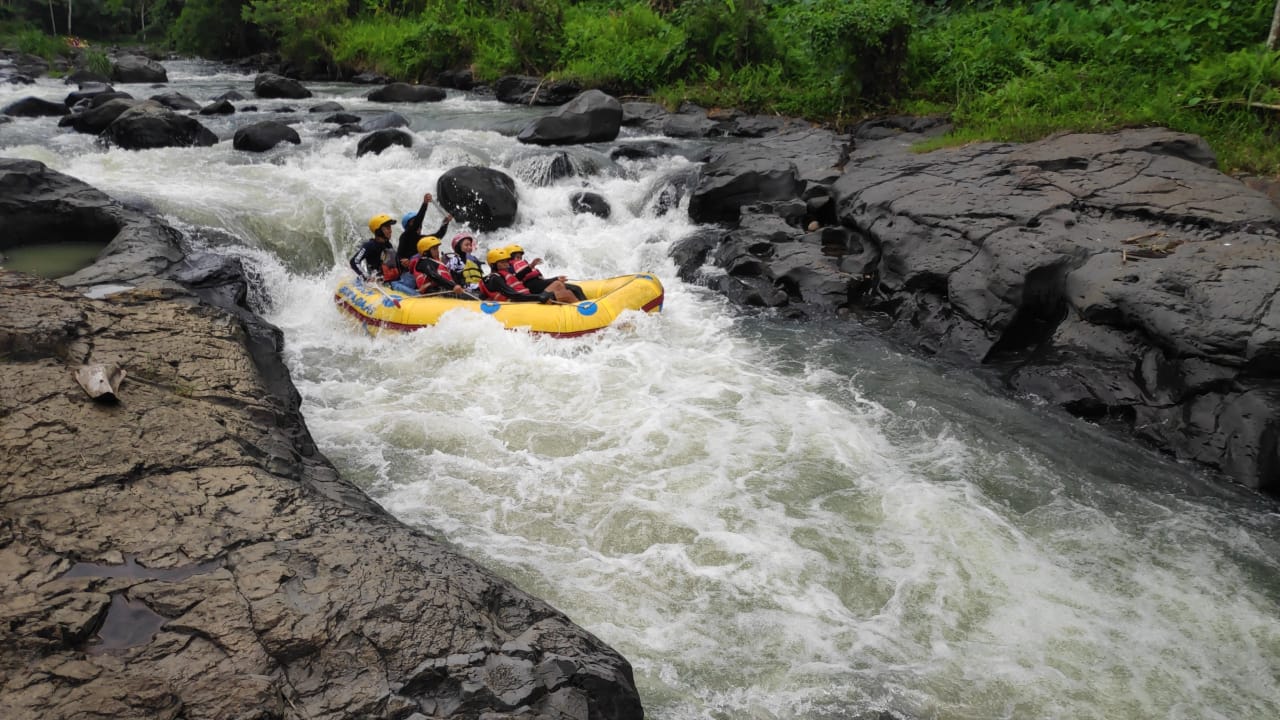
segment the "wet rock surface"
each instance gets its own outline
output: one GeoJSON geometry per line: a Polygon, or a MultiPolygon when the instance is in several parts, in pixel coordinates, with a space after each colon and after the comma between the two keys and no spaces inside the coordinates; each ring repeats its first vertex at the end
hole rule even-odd
{"type": "Polygon", "coordinates": [[[627,662],[553,608],[393,518],[335,472],[314,446],[298,411],[299,401],[278,354],[280,333],[244,308],[245,279],[238,261],[212,255],[185,255],[181,236],[149,216],[123,209],[94,190],[30,161],[4,161],[8,188],[23,187],[31,202],[2,207],[1,220],[74,201],[98,208],[130,241],[113,241],[106,260],[58,283],[0,271],[0,352],[7,360],[0,387],[0,565],[8,578],[0,604],[0,689],[6,717],[61,718],[93,713],[102,717],[269,718],[547,717],[638,718],[642,713],[627,662]],[[128,369],[114,403],[94,402],[75,381],[72,372],[89,363],[128,369]],[[137,284],[98,301],[77,291],[131,280],[137,284]],[[139,276],[134,264],[151,255],[163,257],[150,278],[139,276]],[[39,200],[41,184],[60,198],[39,200]]]}
{"type": "Polygon", "coordinates": [[[1122,427],[1151,445],[1273,494],[1280,492],[1280,309],[1280,209],[1265,195],[1215,170],[1211,150],[1197,137],[1158,129],[1067,135],[1023,145],[989,143],[914,155],[909,146],[942,128],[921,118],[890,118],[866,124],[853,138],[819,130],[785,131],[718,150],[702,169],[689,204],[691,217],[720,227],[685,239],[672,249],[683,276],[717,288],[739,304],[814,312],[873,312],[889,321],[893,334],[926,353],[995,369],[1015,393],[1041,398],[1081,417],[1122,427]]]}
{"type": "Polygon", "coordinates": [[[613,140],[618,136],[622,119],[622,106],[616,99],[598,90],[588,90],[546,116],[530,122],[516,137],[519,142],[538,145],[560,145],[609,141],[613,140]]]}

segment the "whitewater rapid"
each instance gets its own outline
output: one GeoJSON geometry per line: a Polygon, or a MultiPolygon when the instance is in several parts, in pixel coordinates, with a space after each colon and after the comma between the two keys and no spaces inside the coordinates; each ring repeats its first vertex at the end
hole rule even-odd
{"type": "MultiPolygon", "coordinates": [[[[304,109],[327,99],[372,112],[357,86],[321,84],[315,98],[287,103],[299,109],[302,144],[253,157],[229,146],[125,152],[58,129],[47,119],[0,124],[0,154],[37,159],[124,200],[151,207],[188,232],[198,246],[241,256],[257,282],[252,302],[285,333],[285,352],[314,439],[339,469],[405,522],[424,528],[563,610],[632,661],[647,713],[654,718],[864,718],[886,710],[908,718],[1271,718],[1280,716],[1280,518],[1270,503],[1218,486],[1187,468],[1054,411],[992,391],[980,376],[912,358],[851,321],[797,322],[739,313],[707,289],[681,281],[668,255],[673,243],[697,229],[682,208],[661,215],[655,199],[666,179],[696,166],[685,154],[640,161],[610,160],[607,145],[572,150],[579,175],[539,185],[548,152],[518,145],[511,130],[540,112],[454,91],[442,104],[391,107],[408,117],[416,145],[356,159],[356,136],[338,137],[304,109]],[[497,167],[516,178],[521,208],[516,226],[480,236],[481,249],[517,241],[555,273],[588,278],[651,270],[668,291],[661,315],[637,315],[603,333],[571,340],[505,331],[483,315],[459,314],[426,331],[370,337],[336,312],[331,297],[370,215],[412,211],[445,171],[463,163],[497,167]],[[582,188],[603,194],[614,210],[608,219],[572,214],[567,197],[582,188]]],[[[252,78],[203,63],[169,63],[172,87],[204,102],[228,88],[250,95],[252,78]]],[[[60,100],[68,90],[51,79],[31,88],[0,88],[0,105],[29,93],[60,100]]],[[[224,140],[249,114],[209,121],[224,140]]],[[[424,227],[441,222],[433,208],[424,227]]]]}

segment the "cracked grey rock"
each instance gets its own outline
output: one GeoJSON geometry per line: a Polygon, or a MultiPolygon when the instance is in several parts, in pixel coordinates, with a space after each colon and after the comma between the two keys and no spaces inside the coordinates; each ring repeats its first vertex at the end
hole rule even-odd
{"type": "Polygon", "coordinates": [[[1253,488],[1280,494],[1280,302],[1280,210],[1267,195],[1217,171],[1213,154],[1201,138],[1154,127],[1100,134],[1066,134],[1023,145],[987,143],[915,154],[910,146],[924,136],[904,126],[902,132],[860,137],[857,148],[835,135],[824,144],[812,133],[787,133],[737,144],[705,164],[689,205],[691,218],[725,225],[719,233],[694,235],[672,247],[682,277],[714,287],[740,305],[836,311],[871,310],[889,316],[892,333],[929,355],[998,368],[1011,391],[1037,396],[1078,416],[1119,426],[1166,452],[1195,461],[1253,488]],[[819,199],[795,217],[794,201],[819,199]]]}
{"type": "Polygon", "coordinates": [[[175,231],[158,221],[128,213],[99,192],[29,161],[0,161],[0,182],[27,189],[46,182],[52,197],[33,191],[0,208],[6,229],[40,227],[42,212],[54,213],[67,202],[83,203],[110,244],[98,264],[58,283],[0,270],[0,355],[7,359],[0,380],[0,565],[9,579],[0,598],[0,691],[7,716],[39,720],[81,716],[87,707],[101,717],[224,718],[476,717],[488,713],[534,718],[563,718],[533,669],[547,658],[569,658],[590,718],[640,718],[643,714],[627,660],[557,611],[418,530],[402,525],[339,475],[314,446],[298,409],[299,399],[278,354],[278,331],[242,308],[244,278],[237,264],[185,255],[175,231]],[[93,402],[73,380],[71,369],[86,363],[117,364],[129,371],[112,406],[93,402]],[[109,615],[117,597],[159,619],[158,629],[134,636],[130,622],[109,615]],[[77,289],[124,279],[138,282],[135,288],[93,300],[77,289]],[[168,277],[139,277],[138,258],[160,258],[153,267],[168,277]]]}

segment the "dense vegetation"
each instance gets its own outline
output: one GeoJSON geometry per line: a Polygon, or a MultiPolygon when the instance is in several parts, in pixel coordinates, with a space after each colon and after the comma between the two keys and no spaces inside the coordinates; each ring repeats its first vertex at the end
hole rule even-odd
{"type": "Polygon", "coordinates": [[[983,139],[1028,140],[1063,129],[1098,130],[1122,126],[1161,125],[1204,135],[1218,151],[1223,170],[1280,174],[1280,145],[1274,138],[1280,111],[1280,55],[1264,47],[1276,0],[184,0],[0,0],[0,24],[25,49],[46,54],[60,47],[47,33],[65,34],[74,8],[73,31],[96,38],[162,41],[175,50],[213,57],[235,57],[270,49],[305,71],[368,70],[411,81],[430,81],[441,71],[467,66],[481,82],[516,73],[544,75],[672,104],[686,98],[707,105],[802,116],[842,125],[874,112],[947,112],[959,128],[946,143],[983,139]]]}

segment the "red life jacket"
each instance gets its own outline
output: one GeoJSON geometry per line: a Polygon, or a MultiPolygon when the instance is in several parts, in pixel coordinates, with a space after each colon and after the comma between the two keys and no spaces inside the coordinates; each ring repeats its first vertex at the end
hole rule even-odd
{"type": "Polygon", "coordinates": [[[517,260],[513,258],[510,263],[512,274],[521,279],[536,278],[542,277],[540,271],[526,260],[522,259],[517,260]]]}
{"type": "Polygon", "coordinates": [[[416,255],[411,258],[409,266],[415,284],[419,292],[423,294],[435,289],[445,289],[437,287],[437,283],[427,274],[419,270],[419,263],[423,260],[434,263],[437,271],[444,279],[453,280],[453,276],[444,263],[428,256],[416,255]]]}
{"type": "Polygon", "coordinates": [[[510,288],[518,293],[525,294],[530,294],[529,290],[523,283],[513,270],[503,271],[499,270],[498,273],[505,281],[510,288]]]}
{"type": "MultiPolygon", "coordinates": [[[[527,287],[509,270],[507,271],[495,270],[492,272],[503,279],[510,288],[516,292],[524,294],[531,294],[527,287]]],[[[509,300],[506,296],[500,293],[492,292],[483,281],[480,285],[481,295],[486,299],[502,301],[509,300]]]]}

